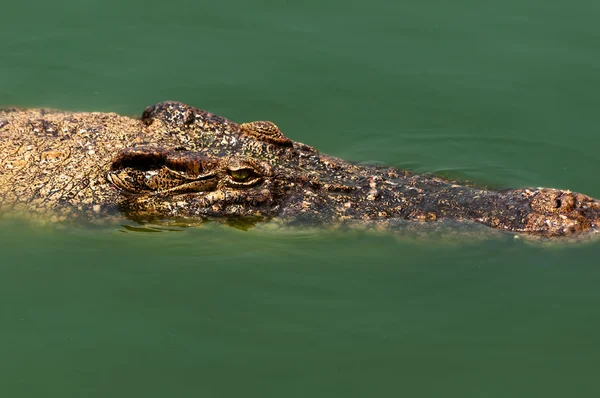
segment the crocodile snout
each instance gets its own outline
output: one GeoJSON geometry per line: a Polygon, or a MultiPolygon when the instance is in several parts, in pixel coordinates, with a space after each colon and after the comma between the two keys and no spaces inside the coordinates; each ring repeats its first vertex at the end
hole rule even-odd
{"type": "Polygon", "coordinates": [[[532,232],[536,232],[549,237],[562,236],[591,232],[596,232],[600,230],[600,201],[586,195],[569,191],[553,189],[541,189],[531,192],[530,204],[532,211],[527,220],[527,229],[532,232]]]}

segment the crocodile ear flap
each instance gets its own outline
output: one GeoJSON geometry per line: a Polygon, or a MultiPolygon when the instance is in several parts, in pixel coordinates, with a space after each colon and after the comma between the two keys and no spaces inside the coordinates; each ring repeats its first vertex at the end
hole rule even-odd
{"type": "Polygon", "coordinates": [[[156,120],[160,120],[165,124],[183,127],[194,123],[195,117],[195,113],[193,108],[183,103],[174,101],[165,101],[150,106],[145,109],[142,115],[141,120],[147,125],[151,125],[156,120]]]}
{"type": "Polygon", "coordinates": [[[167,153],[160,148],[137,147],[133,148],[128,148],[119,152],[113,160],[111,166],[111,170],[113,171],[125,168],[131,168],[139,170],[149,170],[156,169],[162,166],[166,163],[167,153]]]}
{"type": "Polygon", "coordinates": [[[252,122],[244,123],[240,125],[240,130],[242,134],[248,136],[264,141],[281,146],[288,147],[293,145],[293,142],[288,138],[284,136],[276,125],[269,121],[254,121],[252,122]]]}

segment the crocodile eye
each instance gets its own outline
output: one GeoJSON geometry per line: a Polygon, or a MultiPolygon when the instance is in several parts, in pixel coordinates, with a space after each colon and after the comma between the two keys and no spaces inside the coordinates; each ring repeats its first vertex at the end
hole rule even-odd
{"type": "Polygon", "coordinates": [[[234,156],[227,159],[227,167],[223,176],[222,183],[229,187],[239,189],[252,187],[262,183],[265,176],[269,177],[273,175],[269,166],[261,163],[261,162],[251,158],[234,156]]]}
{"type": "Polygon", "coordinates": [[[229,174],[235,182],[242,182],[246,181],[253,175],[253,171],[250,169],[240,169],[238,170],[229,170],[229,174]]]}

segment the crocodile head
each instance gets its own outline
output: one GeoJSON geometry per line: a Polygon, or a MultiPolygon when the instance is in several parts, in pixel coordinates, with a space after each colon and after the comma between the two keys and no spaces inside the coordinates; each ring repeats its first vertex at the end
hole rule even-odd
{"type": "Polygon", "coordinates": [[[576,235],[600,230],[600,201],[567,191],[547,189],[488,190],[462,185],[433,176],[423,176],[392,168],[361,166],[320,153],[310,146],[290,140],[271,122],[254,122],[239,124],[217,115],[177,102],[163,102],[147,108],[142,117],[144,134],[113,158],[107,180],[120,191],[120,209],[128,217],[139,220],[156,219],[175,219],[264,220],[276,218],[292,223],[324,224],[374,222],[379,226],[396,225],[396,220],[410,220],[423,223],[446,219],[477,222],[502,230],[549,237],[576,235]]]}
{"type": "Polygon", "coordinates": [[[266,163],[247,156],[235,155],[216,157],[201,152],[167,149],[158,147],[139,146],[123,150],[115,157],[106,178],[122,192],[121,210],[131,218],[140,219],[175,218],[197,219],[222,218],[245,218],[262,219],[271,216],[276,208],[278,193],[272,168],[266,163]]]}

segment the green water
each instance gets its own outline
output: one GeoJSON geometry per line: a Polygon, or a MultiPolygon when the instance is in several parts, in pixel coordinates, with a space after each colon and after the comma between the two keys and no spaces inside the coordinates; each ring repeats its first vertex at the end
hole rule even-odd
{"type": "MultiPolygon", "coordinates": [[[[97,229],[40,227],[0,220],[0,392],[6,397],[336,397],[397,396],[420,397],[597,397],[600,393],[597,372],[600,367],[600,242],[568,247],[533,247],[510,238],[450,245],[435,239],[416,242],[385,234],[251,230],[246,232],[215,225],[168,233],[133,232],[121,227],[97,229]]],[[[590,0],[424,1],[307,1],[298,3],[225,1],[207,3],[179,1],[38,1],[2,4],[0,27],[0,105],[107,111],[138,115],[148,104],[174,98],[240,121],[268,119],[275,121],[290,138],[313,145],[323,152],[356,161],[378,162],[421,172],[434,172],[496,186],[546,186],[573,189],[599,198],[600,2],[590,0]]]]}

